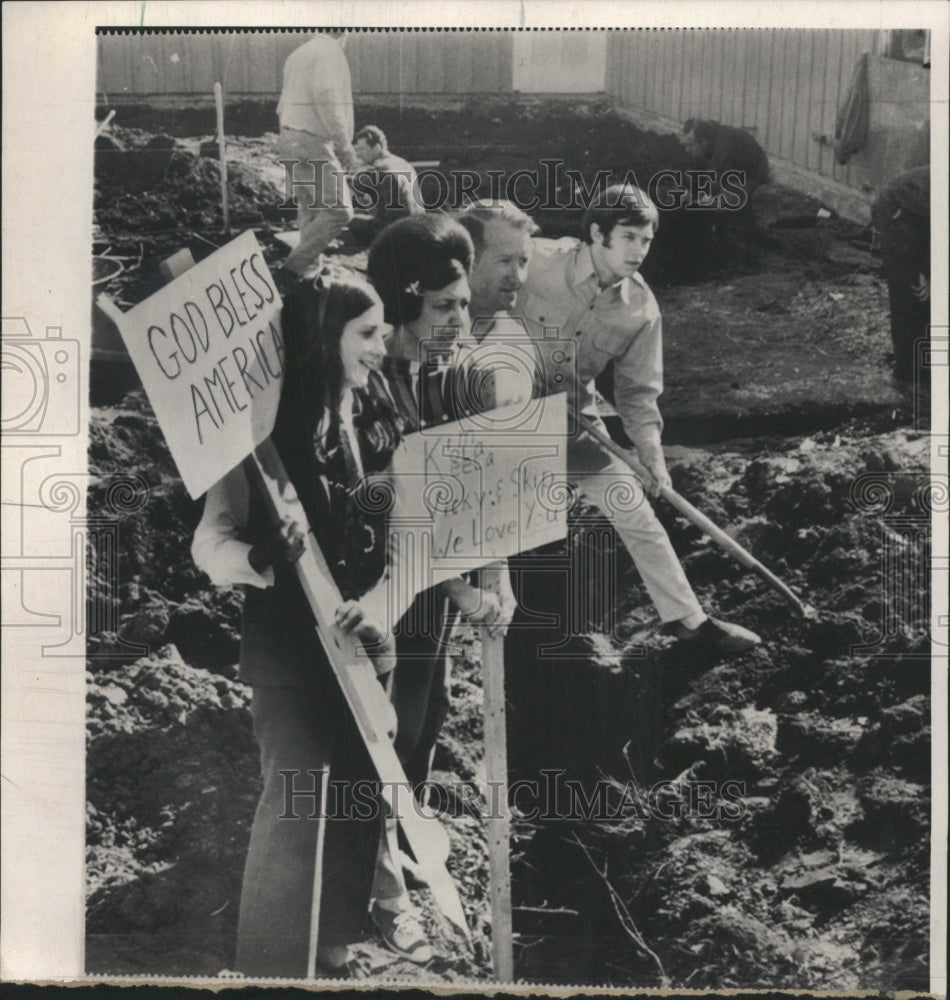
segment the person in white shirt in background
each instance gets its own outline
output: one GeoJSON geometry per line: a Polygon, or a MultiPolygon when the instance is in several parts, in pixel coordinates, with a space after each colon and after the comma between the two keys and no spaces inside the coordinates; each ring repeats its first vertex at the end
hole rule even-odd
{"type": "Polygon", "coordinates": [[[347,32],[329,32],[319,34],[293,51],[286,60],[283,71],[283,87],[277,110],[280,123],[280,136],[277,148],[278,158],[284,165],[288,197],[296,197],[300,241],[284,262],[284,267],[296,275],[305,275],[315,269],[322,254],[353,217],[352,200],[345,171],[354,171],[361,165],[351,142],[354,130],[354,116],[350,69],[344,53],[347,32]]]}

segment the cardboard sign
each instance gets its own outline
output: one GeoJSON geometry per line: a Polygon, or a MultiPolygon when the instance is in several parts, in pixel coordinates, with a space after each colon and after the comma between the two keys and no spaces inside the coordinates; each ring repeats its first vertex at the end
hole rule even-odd
{"type": "Polygon", "coordinates": [[[248,230],[116,320],[188,492],[196,499],[268,437],[275,419],[284,365],[284,346],[280,322],[281,300],[253,231],[248,230]]]}
{"type": "MultiPolygon", "coordinates": [[[[565,468],[566,424],[566,394],[560,394],[504,407],[405,437],[394,456],[391,484],[395,499],[389,527],[392,543],[392,573],[385,585],[388,621],[395,622],[415,594],[439,582],[522,551],[564,538],[569,497],[565,468]]],[[[380,587],[368,602],[377,613],[382,613],[383,596],[380,587]]]]}

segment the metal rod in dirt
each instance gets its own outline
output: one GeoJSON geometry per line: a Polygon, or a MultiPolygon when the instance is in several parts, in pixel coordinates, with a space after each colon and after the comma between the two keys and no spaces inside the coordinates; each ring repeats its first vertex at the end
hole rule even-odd
{"type": "MultiPolygon", "coordinates": [[[[670,487],[662,487],[659,495],[743,565],[758,575],[797,609],[804,618],[812,618],[815,614],[814,610],[800,599],[791,589],[737,542],[688,501],[670,487]]],[[[585,433],[626,463],[642,483],[647,483],[653,478],[634,456],[615,442],[582,414],[575,410],[575,415],[578,424],[585,433]]]]}
{"type": "Polygon", "coordinates": [[[319,938],[319,926],[322,897],[322,880],[326,822],[327,796],[330,772],[329,763],[321,773],[320,808],[315,853],[311,905],[307,971],[307,979],[316,978],[316,967],[319,938]]]}
{"type": "Polygon", "coordinates": [[[116,113],[115,109],[111,109],[105,119],[97,127],[94,134],[94,138],[96,138],[106,130],[116,113]]]}
{"type": "Polygon", "coordinates": [[[223,228],[226,234],[230,231],[227,185],[227,172],[225,144],[223,96],[222,86],[220,82],[215,82],[214,89],[216,108],[218,149],[219,153],[221,194],[223,217],[223,228]]]}
{"type": "MultiPolygon", "coordinates": [[[[489,629],[481,629],[484,712],[484,739],[487,786],[498,793],[489,801],[487,825],[490,883],[491,933],[494,980],[508,984],[513,981],[512,911],[510,872],[510,825],[508,813],[506,723],[504,681],[504,639],[502,635],[491,635],[489,629]]],[[[482,570],[482,585],[491,590],[498,590],[500,570],[491,565],[482,570]]]]}

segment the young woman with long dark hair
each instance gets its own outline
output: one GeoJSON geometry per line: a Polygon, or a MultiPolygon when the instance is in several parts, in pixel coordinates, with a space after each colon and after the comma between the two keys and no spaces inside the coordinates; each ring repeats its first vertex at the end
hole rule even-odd
{"type": "MultiPolygon", "coordinates": [[[[252,708],[255,733],[261,752],[263,788],[252,828],[241,897],[236,967],[247,976],[304,976],[306,971],[318,813],[320,771],[329,766],[331,776],[325,836],[318,960],[321,974],[355,975],[349,945],[361,938],[379,859],[382,827],[379,814],[363,820],[336,795],[358,786],[374,788],[374,770],[315,630],[312,612],[292,566],[305,547],[298,524],[272,525],[261,500],[239,467],[210,490],[192,549],[195,561],[219,585],[246,584],[239,676],[253,687],[252,708]]],[[[322,272],[315,280],[304,280],[285,301],[282,321],[286,353],[284,383],[272,438],[345,603],[336,612],[337,623],[375,649],[376,670],[384,675],[394,664],[383,626],[366,613],[358,600],[382,578],[386,565],[386,513],[360,500],[366,476],[386,470],[399,439],[399,424],[380,374],[388,330],[380,300],[369,284],[354,274],[322,272]]],[[[405,896],[398,867],[389,882],[405,896]]]]}

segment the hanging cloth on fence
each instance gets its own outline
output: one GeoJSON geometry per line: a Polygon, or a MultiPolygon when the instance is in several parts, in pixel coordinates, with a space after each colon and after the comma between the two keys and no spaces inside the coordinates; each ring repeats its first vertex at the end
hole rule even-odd
{"type": "Polygon", "coordinates": [[[846,164],[852,156],[864,147],[868,138],[870,119],[870,98],[868,78],[869,70],[869,55],[865,53],[860,57],[851,81],[844,103],[838,111],[835,130],[836,150],[836,161],[840,164],[846,164]]]}

